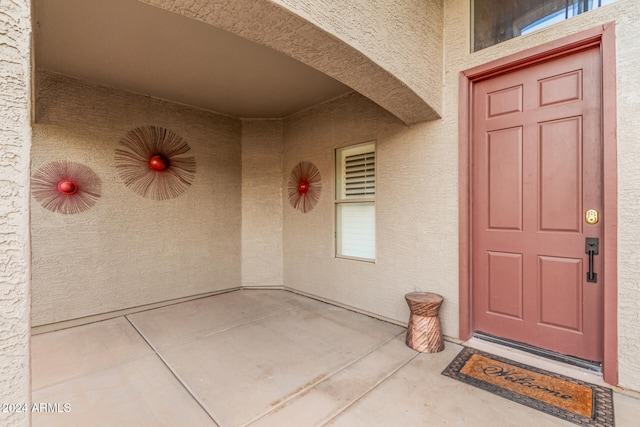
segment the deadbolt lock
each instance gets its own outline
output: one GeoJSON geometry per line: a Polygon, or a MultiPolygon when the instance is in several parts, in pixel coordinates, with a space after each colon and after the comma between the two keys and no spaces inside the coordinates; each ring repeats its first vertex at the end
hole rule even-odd
{"type": "Polygon", "coordinates": [[[594,224],[598,223],[599,219],[599,214],[597,210],[593,209],[590,209],[585,212],[585,219],[586,223],[590,224],[594,224]]]}

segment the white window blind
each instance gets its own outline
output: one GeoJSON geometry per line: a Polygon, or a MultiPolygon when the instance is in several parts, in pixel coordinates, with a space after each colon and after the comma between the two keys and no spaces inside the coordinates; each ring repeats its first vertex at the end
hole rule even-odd
{"type": "Polygon", "coordinates": [[[336,256],[370,260],[375,260],[375,143],[371,142],[340,149],[336,151],[336,256]]]}
{"type": "Polygon", "coordinates": [[[347,156],[345,156],[345,198],[352,198],[375,197],[375,152],[371,151],[363,153],[347,156]]]}
{"type": "Polygon", "coordinates": [[[343,203],[337,204],[336,210],[337,216],[337,223],[336,244],[337,254],[343,256],[367,259],[375,259],[375,206],[373,202],[361,202],[359,203],[343,203]]]}

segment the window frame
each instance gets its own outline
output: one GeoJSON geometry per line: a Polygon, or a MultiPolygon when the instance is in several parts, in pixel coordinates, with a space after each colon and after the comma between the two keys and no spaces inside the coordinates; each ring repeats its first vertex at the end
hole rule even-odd
{"type": "Polygon", "coordinates": [[[371,263],[376,263],[377,251],[377,224],[376,220],[377,214],[375,188],[377,177],[377,144],[376,140],[369,140],[369,141],[337,147],[333,150],[334,158],[334,258],[353,260],[371,263]],[[339,215],[339,206],[350,204],[373,204],[373,210],[374,214],[373,219],[374,224],[373,231],[373,258],[353,256],[344,254],[339,251],[339,226],[340,222],[339,215]],[[343,196],[345,183],[345,179],[341,176],[345,174],[345,169],[342,165],[342,160],[345,156],[341,153],[351,150],[365,149],[371,145],[374,156],[373,183],[374,194],[370,197],[353,197],[343,196]]]}
{"type": "MultiPolygon", "coordinates": [[[[475,15],[476,9],[476,0],[469,0],[470,24],[470,53],[475,53],[519,37],[545,29],[571,19],[582,14],[594,11],[618,2],[618,0],[589,0],[585,10],[575,10],[579,5],[565,3],[565,7],[536,19],[535,18],[539,11],[543,10],[547,7],[553,7],[552,4],[542,4],[538,1],[536,7],[534,7],[522,12],[519,16],[513,16],[510,27],[505,25],[501,27],[508,33],[509,29],[514,33],[503,40],[498,41],[494,41],[487,45],[476,48],[476,19],[475,15]],[[565,15],[563,19],[559,20],[554,20],[549,17],[555,14],[565,15]]],[[[546,0],[551,3],[554,0],[546,0]]],[[[562,0],[556,0],[561,4],[562,0]]],[[[495,38],[499,34],[493,34],[495,38]]]]}

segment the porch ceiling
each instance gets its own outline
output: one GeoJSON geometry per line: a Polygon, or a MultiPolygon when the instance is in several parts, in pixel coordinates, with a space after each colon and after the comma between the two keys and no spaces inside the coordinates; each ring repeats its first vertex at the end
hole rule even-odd
{"type": "Polygon", "coordinates": [[[281,118],[353,90],[328,76],[281,53],[207,24],[133,0],[35,0],[34,46],[36,67],[67,75],[91,82],[189,105],[240,118],[281,118]]]}

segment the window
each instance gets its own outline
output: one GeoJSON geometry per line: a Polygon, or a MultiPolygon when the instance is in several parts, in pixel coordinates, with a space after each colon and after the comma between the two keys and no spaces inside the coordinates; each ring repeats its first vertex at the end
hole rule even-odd
{"type": "Polygon", "coordinates": [[[477,51],[512,38],[538,30],[570,18],[582,13],[613,3],[618,0],[522,0],[518,1],[508,0],[471,0],[472,6],[472,40],[473,51],[477,51]]]}
{"type": "Polygon", "coordinates": [[[336,150],[336,195],[335,199],[336,221],[336,256],[373,261],[375,257],[375,142],[368,142],[336,150]]]}

